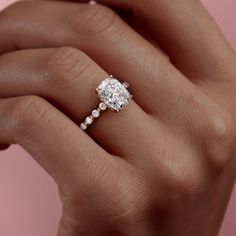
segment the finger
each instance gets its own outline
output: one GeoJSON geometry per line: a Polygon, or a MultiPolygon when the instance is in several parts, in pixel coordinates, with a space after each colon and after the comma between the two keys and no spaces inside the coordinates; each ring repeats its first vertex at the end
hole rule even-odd
{"type": "Polygon", "coordinates": [[[44,169],[53,176],[56,181],[61,185],[70,183],[70,187],[74,182],[74,175],[84,178],[88,177],[90,171],[90,167],[96,167],[104,165],[104,168],[108,168],[108,163],[112,163],[111,157],[78,128],[74,123],[43,99],[35,96],[25,96],[23,97],[9,98],[0,100],[0,112],[1,116],[0,129],[0,143],[17,143],[27,150],[44,169]]]}
{"type": "MultiPolygon", "coordinates": [[[[83,122],[86,116],[90,115],[92,110],[98,107],[99,101],[94,89],[96,89],[103,79],[107,78],[108,74],[86,55],[77,49],[64,47],[57,49],[44,49],[24,50],[6,54],[0,57],[0,72],[1,76],[0,85],[0,96],[5,97],[35,94],[44,97],[55,104],[77,123],[83,122]]],[[[131,147],[137,144],[136,151],[143,148],[142,139],[137,140],[136,135],[141,134],[151,128],[149,124],[150,117],[132,100],[129,105],[125,110],[118,113],[106,111],[93,124],[88,131],[95,140],[110,152],[116,155],[127,156],[135,149],[131,147]],[[124,137],[124,131],[127,131],[124,137]],[[123,145],[128,143],[131,145],[123,145]]]]}
{"type": "Polygon", "coordinates": [[[60,2],[19,2],[6,10],[2,14],[0,24],[0,32],[1,36],[0,41],[0,51],[13,50],[17,48],[54,47],[68,45],[82,50],[107,71],[119,77],[124,79],[131,85],[133,94],[137,103],[146,111],[151,113],[156,112],[161,110],[165,111],[168,104],[165,102],[170,99],[165,95],[173,92],[173,87],[180,85],[185,78],[173,67],[160,51],[155,48],[143,38],[126,25],[115,13],[103,6],[91,6],[88,4],[80,4],[60,2]],[[44,12],[44,18],[40,13],[44,12]]]}
{"type": "MultiPolygon", "coordinates": [[[[230,79],[234,78],[231,68],[235,65],[235,56],[234,52],[227,42],[215,23],[200,1],[189,0],[161,1],[150,0],[146,5],[143,1],[103,0],[99,0],[100,3],[108,4],[109,6],[127,9],[134,13],[134,17],[139,25],[140,23],[153,36],[156,41],[167,53],[171,58],[173,63],[190,78],[199,80],[200,78],[213,80],[220,79],[230,79]]],[[[78,0],[78,2],[84,2],[79,0],[78,0]]]]}

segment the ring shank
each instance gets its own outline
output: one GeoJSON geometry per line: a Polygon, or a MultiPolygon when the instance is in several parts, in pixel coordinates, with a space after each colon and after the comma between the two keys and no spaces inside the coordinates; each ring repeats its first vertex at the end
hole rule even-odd
{"type": "Polygon", "coordinates": [[[85,131],[91,124],[92,126],[92,124],[95,120],[96,119],[100,117],[101,112],[105,111],[107,108],[106,104],[103,102],[101,102],[98,107],[98,108],[93,110],[90,116],[88,116],[84,119],[86,120],[80,124],[80,128],[85,131]]]}

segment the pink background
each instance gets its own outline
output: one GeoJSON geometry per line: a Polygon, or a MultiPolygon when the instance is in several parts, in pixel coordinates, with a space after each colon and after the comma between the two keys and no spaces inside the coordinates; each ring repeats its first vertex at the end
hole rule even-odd
{"type": "MultiPolygon", "coordinates": [[[[57,186],[53,181],[32,159],[29,155],[18,146],[14,146],[7,151],[0,153],[0,235],[7,236],[52,236],[56,235],[57,228],[61,212],[61,204],[58,195],[57,186]]],[[[236,14],[236,0],[202,0],[217,21],[232,45],[236,48],[236,14]]],[[[236,217],[236,190],[235,188],[221,231],[220,236],[236,236],[236,225],[234,221],[236,217]]],[[[0,8],[1,8],[14,1],[12,0],[0,0],[0,8]]]]}

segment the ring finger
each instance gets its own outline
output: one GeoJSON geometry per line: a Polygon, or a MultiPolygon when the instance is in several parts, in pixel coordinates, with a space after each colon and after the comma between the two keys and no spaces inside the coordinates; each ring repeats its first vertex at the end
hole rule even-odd
{"type": "MultiPolygon", "coordinates": [[[[108,74],[85,54],[77,49],[66,47],[65,48],[24,50],[6,54],[0,57],[0,71],[1,75],[0,88],[0,97],[6,97],[28,95],[32,94],[44,97],[60,108],[70,117],[76,122],[82,122],[86,116],[90,115],[92,110],[98,106],[99,100],[95,93],[95,90],[103,79],[107,78],[108,74]]],[[[140,135],[140,139],[137,139],[137,135],[147,133],[147,130],[152,129],[149,121],[151,118],[132,100],[125,111],[119,113],[109,112],[105,112],[103,117],[99,118],[88,131],[95,140],[113,154],[123,156],[131,155],[134,149],[123,144],[128,142],[132,145],[135,145],[135,152],[139,147],[143,149],[142,140],[145,137],[140,135]],[[122,135],[125,129],[126,135],[122,135]]]]}

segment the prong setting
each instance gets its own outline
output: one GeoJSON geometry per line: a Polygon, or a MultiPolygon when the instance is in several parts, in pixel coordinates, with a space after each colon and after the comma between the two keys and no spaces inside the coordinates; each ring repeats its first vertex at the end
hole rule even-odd
{"type": "Polygon", "coordinates": [[[100,117],[102,111],[104,111],[108,108],[113,111],[118,113],[125,108],[133,97],[129,92],[127,89],[129,86],[128,82],[121,83],[112,75],[110,75],[107,79],[103,80],[100,84],[95,90],[101,101],[98,107],[98,108],[93,110],[90,116],[87,116],[84,122],[80,124],[80,128],[85,131],[89,126],[93,124],[94,120],[100,117]]]}
{"type": "Polygon", "coordinates": [[[125,108],[128,104],[130,100],[131,95],[127,89],[129,87],[128,83],[124,82],[125,83],[120,83],[114,76],[110,76],[110,77],[106,79],[101,82],[97,89],[98,95],[100,97],[101,101],[105,103],[106,104],[108,108],[116,110],[121,110],[125,108]]]}
{"type": "Polygon", "coordinates": [[[123,85],[125,88],[129,88],[129,84],[126,82],[124,82],[123,85]]]}

